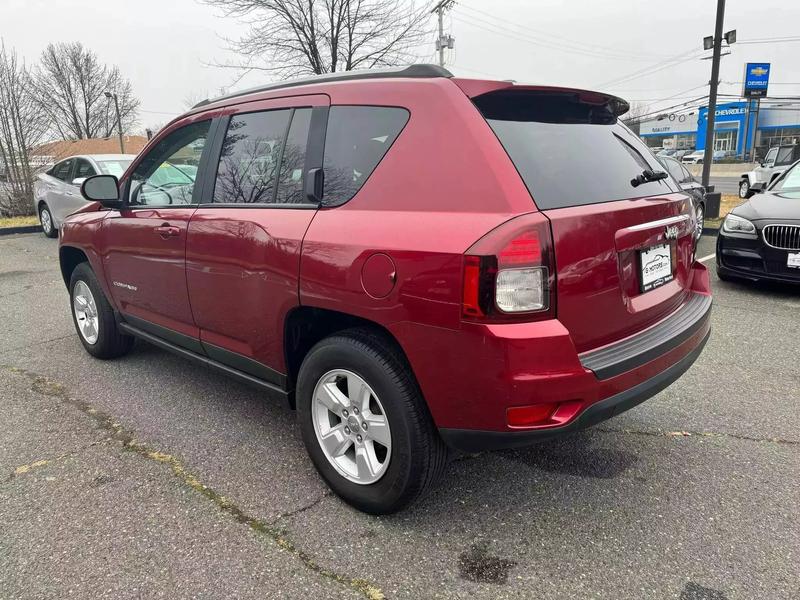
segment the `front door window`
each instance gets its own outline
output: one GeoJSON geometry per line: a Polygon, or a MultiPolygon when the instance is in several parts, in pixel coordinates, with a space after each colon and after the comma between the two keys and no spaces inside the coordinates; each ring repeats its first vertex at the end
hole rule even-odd
{"type": "Polygon", "coordinates": [[[195,183],[199,164],[210,126],[210,121],[200,121],[173,131],[157,144],[137,166],[131,177],[128,187],[128,205],[133,206],[166,206],[196,204],[195,192],[199,195],[200,189],[195,190],[195,183]]]}

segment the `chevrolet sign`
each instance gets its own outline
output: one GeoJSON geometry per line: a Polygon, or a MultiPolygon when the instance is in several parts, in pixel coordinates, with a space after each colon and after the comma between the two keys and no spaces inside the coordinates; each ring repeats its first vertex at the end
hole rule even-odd
{"type": "Polygon", "coordinates": [[[767,95],[768,84],[770,68],[770,63],[746,63],[743,81],[743,90],[742,95],[745,97],[762,97],[767,95]]]}

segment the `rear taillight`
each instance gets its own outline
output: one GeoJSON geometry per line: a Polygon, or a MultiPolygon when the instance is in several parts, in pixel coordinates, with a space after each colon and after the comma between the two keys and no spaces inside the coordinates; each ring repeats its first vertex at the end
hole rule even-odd
{"type": "Polygon", "coordinates": [[[555,317],[555,306],[554,265],[549,221],[541,212],[517,217],[493,230],[477,242],[465,253],[464,262],[462,305],[463,318],[498,322],[539,320],[555,317]]]}

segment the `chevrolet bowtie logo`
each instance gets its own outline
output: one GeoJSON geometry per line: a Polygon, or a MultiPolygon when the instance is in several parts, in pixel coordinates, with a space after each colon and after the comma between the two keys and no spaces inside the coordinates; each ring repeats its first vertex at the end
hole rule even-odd
{"type": "Polygon", "coordinates": [[[756,67],[751,69],[750,73],[752,74],[750,75],[761,76],[765,75],[768,73],[768,69],[761,67],[756,67]]]}

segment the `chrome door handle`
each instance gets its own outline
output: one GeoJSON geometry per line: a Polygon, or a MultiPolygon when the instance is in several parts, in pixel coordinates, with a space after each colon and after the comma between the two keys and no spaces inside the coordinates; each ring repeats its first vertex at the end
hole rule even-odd
{"type": "Polygon", "coordinates": [[[178,227],[166,225],[155,227],[155,232],[159,234],[162,238],[175,237],[180,236],[180,230],[178,227]]]}

